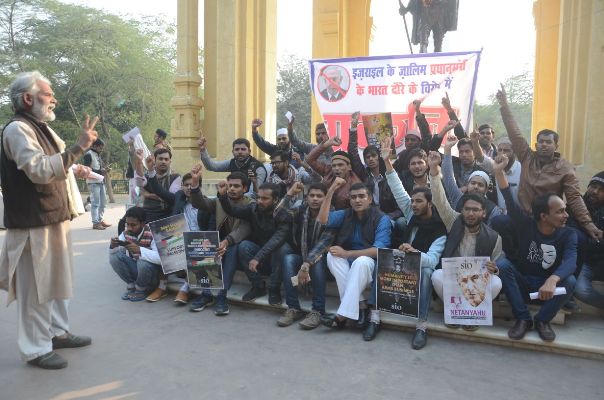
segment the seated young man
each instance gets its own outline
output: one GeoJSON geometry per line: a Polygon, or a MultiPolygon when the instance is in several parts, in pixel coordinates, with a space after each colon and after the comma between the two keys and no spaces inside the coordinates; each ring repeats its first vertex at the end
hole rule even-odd
{"type": "Polygon", "coordinates": [[[328,248],[332,244],[335,234],[334,230],[324,230],[323,226],[317,220],[318,213],[327,193],[327,188],[322,183],[314,183],[309,186],[305,203],[294,207],[293,203],[304,189],[303,183],[297,182],[289,190],[275,209],[274,215],[286,213],[292,222],[288,242],[284,243],[278,252],[277,259],[280,263],[285,290],[287,309],[277,323],[282,327],[288,326],[305,315],[301,310],[296,288],[292,282],[292,278],[297,276],[299,285],[304,285],[310,280],[313,295],[312,302],[312,310],[299,324],[300,328],[309,330],[317,327],[320,322],[320,316],[325,313],[325,293],[326,277],[325,254],[328,248]]]}
{"type": "Polygon", "coordinates": [[[336,314],[326,314],[321,317],[321,323],[326,326],[340,329],[344,328],[348,318],[357,321],[357,327],[363,329],[368,324],[369,310],[362,293],[372,281],[377,256],[378,248],[389,248],[391,240],[391,226],[390,219],[380,211],[377,206],[372,206],[372,196],[371,189],[361,182],[350,186],[350,209],[333,211],[329,212],[331,199],[336,191],[345,184],[344,179],[337,176],[328,191],[317,218],[321,224],[326,224],[326,229],[337,229],[334,245],[330,247],[327,256],[327,265],[331,273],[335,277],[340,297],[340,305],[336,314]]]}
{"type": "Polygon", "coordinates": [[[238,138],[233,141],[232,146],[233,159],[217,161],[211,158],[207,150],[207,138],[201,137],[198,141],[198,148],[200,152],[201,160],[204,166],[208,171],[219,172],[242,172],[255,182],[248,189],[248,195],[254,198],[258,187],[266,181],[267,177],[267,172],[263,164],[251,155],[250,142],[244,138],[238,138]]]}
{"type": "MultiPolygon", "coordinates": [[[[420,186],[413,189],[410,197],[390,161],[390,140],[384,140],[381,147],[382,157],[386,166],[386,179],[399,206],[403,213],[408,219],[406,231],[399,249],[407,253],[417,252],[421,254],[421,268],[419,308],[419,315],[415,334],[412,340],[412,348],[421,349],[427,344],[427,319],[432,297],[432,288],[431,277],[434,270],[439,263],[441,255],[445,247],[446,239],[446,228],[432,204],[432,195],[430,189],[420,186]]],[[[371,321],[364,333],[363,338],[368,341],[373,339],[378,331],[380,318],[378,310],[372,310],[371,321]]],[[[373,295],[371,299],[375,299],[377,292],[376,275],[374,271],[374,281],[372,285],[373,295]]]]}
{"type": "MultiPolygon", "coordinates": [[[[604,243],[587,237],[580,231],[579,235],[583,235],[583,246],[581,246],[584,254],[584,258],[581,270],[578,276],[575,291],[575,296],[578,300],[604,311],[604,295],[593,288],[593,280],[604,280],[604,243]]],[[[588,210],[594,223],[598,229],[604,230],[604,170],[591,178],[586,192],[583,197],[588,210]]],[[[578,223],[572,219],[573,226],[579,228],[578,223]]]]}
{"type": "Polygon", "coordinates": [[[310,184],[313,180],[309,174],[302,168],[298,170],[291,164],[290,154],[282,150],[275,150],[270,157],[272,170],[268,177],[267,182],[279,185],[281,189],[280,197],[283,197],[288,190],[298,182],[302,182],[304,184],[310,184]]]}
{"type": "MultiPolygon", "coordinates": [[[[287,129],[289,139],[293,147],[299,150],[302,156],[310,153],[315,148],[330,138],[324,123],[323,122],[316,124],[315,129],[316,144],[306,142],[300,139],[295,132],[293,127],[295,118],[292,116],[287,129]]],[[[333,149],[329,148],[322,153],[319,157],[319,160],[325,163],[330,163],[333,149]]]]}
{"type": "Polygon", "coordinates": [[[109,260],[112,267],[117,274],[127,285],[127,290],[122,296],[122,300],[129,300],[135,302],[145,300],[146,296],[158,285],[161,271],[161,261],[149,227],[145,223],[146,219],[145,210],[140,207],[132,207],[126,211],[125,219],[126,221],[125,230],[116,238],[111,239],[109,250],[109,260]]]}
{"type": "MultiPolygon", "coordinates": [[[[192,168],[193,185],[191,189],[191,205],[213,216],[215,220],[215,225],[221,239],[218,249],[218,254],[222,257],[223,279],[224,289],[220,290],[215,299],[210,290],[204,290],[201,295],[192,301],[189,311],[198,312],[215,303],[214,310],[215,315],[222,316],[229,314],[229,307],[227,297],[227,293],[231,286],[238,264],[237,256],[239,244],[251,234],[251,228],[249,222],[244,220],[232,217],[225,212],[217,198],[209,198],[201,192],[201,183],[202,169],[199,165],[192,168]]],[[[219,194],[225,194],[231,204],[236,207],[244,206],[252,202],[250,198],[244,195],[247,191],[250,183],[247,176],[240,172],[233,172],[227,176],[226,186],[220,185],[219,194]]]]}
{"type": "MultiPolygon", "coordinates": [[[[453,135],[448,135],[444,150],[444,157],[442,163],[443,184],[450,204],[456,211],[461,211],[460,199],[463,197],[464,193],[458,188],[454,177],[451,150],[454,145],[459,143],[457,137],[453,135]]],[[[493,202],[486,197],[488,191],[491,184],[491,179],[487,173],[482,170],[476,170],[470,173],[466,184],[467,188],[466,193],[469,194],[474,193],[485,197],[485,202],[487,219],[487,223],[494,217],[503,214],[503,210],[493,202]]]]}
{"type": "MultiPolygon", "coordinates": [[[[501,258],[497,262],[504,292],[512,308],[516,323],[508,332],[510,339],[519,340],[534,326],[543,341],[555,341],[555,333],[549,323],[559,310],[572,296],[576,281],[574,274],[577,262],[577,235],[575,230],[565,226],[568,216],[566,205],[562,199],[553,193],[537,196],[533,201],[533,217],[526,216],[515,203],[511,195],[505,174],[503,171],[508,162],[507,156],[497,156],[494,166],[497,182],[506,202],[508,215],[504,217],[510,225],[518,247],[514,258],[501,258]],[[539,300],[544,302],[539,311],[533,319],[526,304],[530,292],[539,292],[539,300]],[[555,287],[563,287],[567,290],[565,295],[554,295],[555,287]]],[[[502,222],[496,222],[495,227],[502,222]]]]}
{"type": "MultiPolygon", "coordinates": [[[[498,271],[495,261],[502,257],[502,241],[500,235],[484,223],[486,219],[485,197],[474,193],[464,195],[460,201],[462,206],[461,213],[455,211],[450,205],[446,197],[440,174],[441,155],[437,152],[431,150],[428,160],[430,171],[431,187],[433,202],[448,232],[448,236],[442,258],[457,257],[490,257],[490,261],[485,265],[491,274],[491,288],[492,298],[496,297],[501,289],[501,281],[497,275],[498,271]]],[[[435,291],[441,300],[443,299],[443,269],[437,269],[432,275],[432,281],[435,291]]],[[[462,326],[466,330],[477,330],[478,326],[462,326]]],[[[457,325],[446,325],[452,328],[457,328],[457,325]]]]}
{"type": "Polygon", "coordinates": [[[256,202],[241,206],[233,206],[226,196],[226,182],[220,182],[218,188],[218,198],[223,209],[230,216],[248,221],[251,226],[252,233],[248,240],[243,240],[238,247],[238,254],[239,268],[244,271],[252,285],[251,289],[242,297],[242,301],[251,301],[266,294],[266,285],[260,272],[270,273],[269,294],[269,304],[274,305],[281,304],[282,300],[280,291],[281,281],[280,272],[277,267],[279,265],[275,258],[277,254],[276,250],[280,248],[286,240],[289,229],[290,220],[284,215],[274,216],[273,212],[279,201],[280,186],[270,183],[265,183],[259,187],[256,202]]]}

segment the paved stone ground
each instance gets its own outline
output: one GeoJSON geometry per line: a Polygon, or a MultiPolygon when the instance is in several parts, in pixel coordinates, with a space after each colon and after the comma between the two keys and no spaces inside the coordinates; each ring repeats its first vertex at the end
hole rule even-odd
{"type": "MultiPolygon", "coordinates": [[[[180,399],[415,399],[419,398],[434,399],[576,399],[587,400],[604,398],[604,362],[441,338],[430,337],[427,347],[420,352],[410,349],[411,333],[387,330],[382,331],[374,342],[364,343],[358,331],[333,332],[321,327],[309,332],[293,327],[279,329],[275,324],[279,314],[266,309],[232,306],[230,316],[218,318],[210,311],[191,313],[167,299],[155,304],[125,302],[119,299],[124,287],[107,263],[106,247],[113,230],[101,232],[90,230],[89,215],[77,219],[72,226],[76,266],[76,287],[70,315],[72,332],[93,335],[93,346],[83,349],[59,351],[69,360],[69,368],[58,371],[45,371],[27,366],[20,361],[16,345],[16,306],[0,308],[0,399],[180,399]]],[[[112,205],[107,213],[108,221],[116,222],[123,211],[123,205],[112,205]]],[[[0,292],[0,303],[6,304],[6,292],[0,292]]]]}

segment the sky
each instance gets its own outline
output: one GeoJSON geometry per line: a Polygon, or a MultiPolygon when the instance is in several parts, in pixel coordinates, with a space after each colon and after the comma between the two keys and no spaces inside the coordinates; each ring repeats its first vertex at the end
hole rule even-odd
{"type": "MultiPolygon", "coordinates": [[[[444,40],[443,51],[467,51],[483,49],[479,71],[476,96],[479,102],[485,102],[491,94],[495,93],[500,83],[510,76],[527,71],[533,71],[535,50],[535,32],[532,12],[533,0],[460,0],[457,31],[447,33],[444,40]]],[[[312,34],[312,0],[278,0],[278,22],[277,57],[288,54],[294,54],[304,58],[311,58],[312,34]]],[[[370,45],[370,55],[387,55],[410,54],[402,18],[398,12],[398,0],[373,0],[371,4],[371,13],[374,25],[372,41],[370,45]]],[[[64,0],[62,2],[80,4],[118,14],[136,17],[143,15],[160,15],[170,21],[176,21],[177,0],[64,0]]],[[[203,0],[199,0],[199,21],[200,45],[203,45],[203,0]]],[[[407,23],[411,32],[412,17],[407,14],[407,23]]],[[[406,5],[409,0],[402,0],[406,5]]],[[[415,45],[414,52],[419,50],[415,45]]]]}

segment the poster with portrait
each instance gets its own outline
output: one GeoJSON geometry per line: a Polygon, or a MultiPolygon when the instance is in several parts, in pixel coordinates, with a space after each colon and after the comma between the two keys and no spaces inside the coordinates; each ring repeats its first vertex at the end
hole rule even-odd
{"type": "Polygon", "coordinates": [[[379,149],[381,141],[385,137],[392,138],[392,117],[390,112],[385,113],[362,115],[362,120],[364,128],[367,144],[377,146],[379,149]]]}
{"type": "Polygon", "coordinates": [[[376,303],[378,310],[400,315],[410,316],[416,318],[418,317],[419,311],[420,281],[421,277],[421,253],[407,253],[396,250],[388,249],[378,249],[377,270],[377,296],[376,303]]]}
{"type": "MultiPolygon", "coordinates": [[[[348,134],[353,113],[359,111],[362,117],[382,113],[390,113],[392,135],[397,153],[404,149],[404,138],[409,130],[418,130],[414,100],[421,100],[421,112],[425,115],[432,134],[439,132],[450,119],[446,110],[442,105],[442,98],[448,96],[452,107],[467,132],[473,128],[472,117],[475,91],[481,54],[481,51],[464,51],[462,52],[413,54],[309,60],[310,78],[310,86],[330,137],[339,136],[342,140],[341,148],[346,150],[348,142],[348,134]]],[[[365,131],[368,127],[364,118],[360,118],[358,128],[358,143],[360,151],[368,145],[367,139],[373,137],[365,131]]]]}
{"type": "Polygon", "coordinates": [[[487,269],[486,264],[490,259],[486,257],[456,257],[441,259],[444,280],[443,287],[444,318],[446,324],[475,325],[492,325],[491,275],[487,269]]]}
{"type": "Polygon", "coordinates": [[[164,274],[168,274],[186,269],[183,232],[189,229],[185,219],[184,214],[179,214],[148,223],[159,254],[164,274]]]}
{"type": "Polygon", "coordinates": [[[219,244],[219,232],[215,231],[193,231],[184,233],[185,252],[187,268],[187,280],[190,288],[223,289],[224,287],[222,276],[222,270],[221,259],[216,255],[219,244]]]}

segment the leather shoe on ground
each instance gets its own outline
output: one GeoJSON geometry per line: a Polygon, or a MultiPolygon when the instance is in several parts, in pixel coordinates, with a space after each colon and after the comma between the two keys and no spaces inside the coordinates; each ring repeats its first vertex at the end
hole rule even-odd
{"type": "Polygon", "coordinates": [[[174,299],[174,302],[178,304],[183,305],[187,304],[189,300],[188,294],[187,292],[179,291],[174,299]]]}
{"type": "Polygon", "coordinates": [[[74,335],[70,333],[67,333],[67,337],[63,338],[56,337],[52,338],[53,349],[71,348],[75,348],[87,346],[91,344],[91,338],[87,336],[82,336],[74,335]]]}
{"type": "Polygon", "coordinates": [[[282,298],[280,288],[269,288],[268,293],[270,294],[268,295],[269,305],[270,305],[274,306],[283,304],[282,303],[282,298]]]}
{"type": "Polygon", "coordinates": [[[106,228],[112,226],[112,224],[110,224],[106,223],[103,219],[99,224],[100,224],[104,227],[106,228]]]}
{"type": "Polygon", "coordinates": [[[252,286],[251,289],[242,296],[242,301],[243,301],[247,302],[252,301],[259,297],[265,296],[267,291],[265,286],[263,287],[256,287],[252,286]]]}
{"type": "Polygon", "coordinates": [[[359,329],[364,329],[366,328],[370,318],[370,311],[367,307],[366,309],[359,309],[359,317],[356,323],[356,328],[359,329]]]}
{"type": "Polygon", "coordinates": [[[28,364],[34,366],[44,369],[62,369],[68,367],[68,362],[62,357],[56,353],[51,351],[52,352],[47,353],[32,360],[27,361],[28,364]]]}
{"type": "Polygon", "coordinates": [[[163,298],[167,296],[167,294],[166,290],[164,290],[158,287],[152,293],[147,296],[145,300],[149,302],[156,302],[163,298]]]}
{"type": "Polygon", "coordinates": [[[376,337],[377,333],[380,329],[380,324],[378,323],[373,322],[369,322],[367,326],[363,332],[363,339],[366,341],[370,341],[374,339],[376,337]]]}
{"type": "Polygon", "coordinates": [[[93,225],[92,229],[95,230],[104,230],[107,228],[100,223],[96,223],[98,224],[93,224],[93,225]]]}
{"type": "Polygon", "coordinates": [[[423,330],[419,329],[416,329],[415,334],[412,340],[412,348],[416,350],[422,349],[426,345],[427,341],[427,332],[423,330]]]}
{"type": "Polygon", "coordinates": [[[513,327],[509,329],[508,334],[508,338],[515,340],[520,340],[525,336],[526,332],[533,328],[533,320],[516,320],[516,321],[513,327]]]}
{"type": "Polygon", "coordinates": [[[327,313],[329,314],[325,314],[320,317],[320,323],[325,326],[334,329],[340,330],[345,328],[346,324],[346,319],[339,319],[337,318],[337,314],[333,313],[327,313]]]}
{"type": "Polygon", "coordinates": [[[555,340],[556,336],[549,322],[545,322],[536,320],[534,321],[535,327],[541,339],[544,341],[550,342],[555,340]]]}

